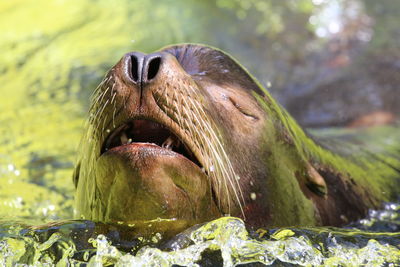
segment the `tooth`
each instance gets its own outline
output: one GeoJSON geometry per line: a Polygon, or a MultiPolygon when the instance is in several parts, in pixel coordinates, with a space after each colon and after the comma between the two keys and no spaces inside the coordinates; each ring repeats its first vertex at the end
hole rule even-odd
{"type": "Polygon", "coordinates": [[[124,131],[120,137],[121,144],[127,144],[129,141],[125,132],[124,131]]]}
{"type": "Polygon", "coordinates": [[[129,138],[127,142],[127,144],[129,144],[133,142],[132,138],[129,138]]]}
{"type": "Polygon", "coordinates": [[[172,146],[174,145],[174,138],[173,140],[172,136],[170,136],[163,142],[162,147],[164,148],[172,150],[172,146]]]}

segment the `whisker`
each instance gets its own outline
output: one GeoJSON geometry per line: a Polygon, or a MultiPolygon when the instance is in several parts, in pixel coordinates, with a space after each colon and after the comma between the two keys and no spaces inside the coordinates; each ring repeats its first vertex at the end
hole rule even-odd
{"type": "MultiPolygon", "coordinates": [[[[185,104],[177,108],[177,122],[183,129],[188,129],[189,133],[193,140],[200,140],[197,144],[199,150],[204,152],[203,158],[205,161],[205,167],[219,195],[225,195],[225,204],[221,204],[222,197],[218,199],[219,205],[227,205],[229,213],[231,209],[231,194],[233,194],[240,209],[244,217],[243,205],[244,197],[237,176],[229,159],[224,148],[223,144],[215,131],[216,127],[211,127],[212,123],[202,107],[195,99],[198,98],[195,90],[189,86],[191,92],[187,92],[195,96],[181,97],[181,101],[185,104]],[[180,111],[183,111],[187,118],[185,121],[180,111]],[[200,131],[203,135],[197,135],[200,131]],[[195,125],[192,124],[196,121],[195,125]]],[[[168,106],[168,101],[166,105],[168,106]]]]}
{"type": "MultiPolygon", "coordinates": [[[[115,125],[115,117],[117,109],[116,106],[116,102],[114,102],[113,107],[112,123],[113,128],[117,127],[115,125]]],[[[116,94],[115,92],[114,96],[114,98],[116,94]]]]}

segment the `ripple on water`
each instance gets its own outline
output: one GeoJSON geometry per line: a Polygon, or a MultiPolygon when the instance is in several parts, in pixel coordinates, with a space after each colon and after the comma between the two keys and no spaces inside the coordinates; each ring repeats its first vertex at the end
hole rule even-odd
{"type": "Polygon", "coordinates": [[[175,251],[163,251],[157,248],[143,247],[135,256],[128,254],[124,255],[114,247],[101,235],[96,238],[97,248],[96,256],[92,257],[90,263],[98,264],[111,261],[116,266],[124,266],[128,265],[135,266],[170,266],[174,264],[184,266],[198,266],[202,259],[202,255],[206,250],[220,251],[223,265],[228,266],[250,263],[262,263],[266,265],[272,265],[279,262],[302,266],[382,266],[395,266],[400,263],[400,251],[399,246],[392,245],[370,238],[360,242],[360,236],[353,243],[342,237],[348,237],[350,233],[341,234],[337,232],[327,234],[324,242],[316,243],[312,240],[318,235],[318,228],[313,232],[308,230],[307,235],[298,230],[292,232],[294,236],[281,235],[277,241],[271,236],[265,239],[255,238],[247,231],[243,222],[236,218],[226,217],[207,223],[190,234],[191,244],[181,248],[175,247],[175,251]]]}
{"type": "MultiPolygon", "coordinates": [[[[23,225],[17,227],[15,222],[0,222],[0,266],[14,266],[18,263],[25,264],[20,266],[79,266],[83,263],[89,266],[170,266],[174,265],[185,266],[235,266],[245,264],[261,263],[265,265],[286,266],[400,266],[400,232],[376,232],[351,228],[331,228],[327,227],[295,229],[296,228],[253,231],[247,229],[241,219],[230,217],[224,217],[190,229],[178,235],[166,242],[162,241],[161,233],[154,233],[154,242],[146,243],[134,253],[120,246],[121,242],[114,240],[109,236],[95,234],[89,241],[93,247],[87,249],[77,242],[76,235],[71,234],[75,229],[78,236],[83,237],[82,231],[87,232],[89,225],[98,225],[88,221],[76,221],[72,224],[55,223],[46,227],[33,229],[23,225]],[[49,233],[45,239],[38,238],[46,231],[49,233]]],[[[394,224],[399,222],[399,216],[394,216],[387,211],[399,212],[399,205],[394,203],[388,203],[382,211],[370,212],[370,216],[364,220],[376,220],[380,219],[389,220],[394,224]]],[[[365,221],[360,221],[360,225],[365,225],[365,221]]]]}

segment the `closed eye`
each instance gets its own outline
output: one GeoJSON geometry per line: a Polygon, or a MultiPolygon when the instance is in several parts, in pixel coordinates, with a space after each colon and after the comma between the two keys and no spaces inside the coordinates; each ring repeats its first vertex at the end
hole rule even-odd
{"type": "Polygon", "coordinates": [[[236,109],[246,116],[254,120],[259,120],[259,118],[243,108],[243,107],[230,97],[229,98],[230,101],[236,109]]]}

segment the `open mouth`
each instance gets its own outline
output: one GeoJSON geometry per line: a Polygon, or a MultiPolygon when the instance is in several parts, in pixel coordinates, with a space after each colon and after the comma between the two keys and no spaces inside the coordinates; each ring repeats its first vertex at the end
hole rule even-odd
{"type": "Polygon", "coordinates": [[[165,149],[173,151],[186,157],[200,167],[201,165],[190,149],[174,134],[165,126],[156,122],[148,120],[132,120],[117,128],[112,132],[110,134],[102,145],[101,154],[102,154],[112,149],[122,146],[133,145],[139,143],[146,143],[153,144],[165,149]]]}

